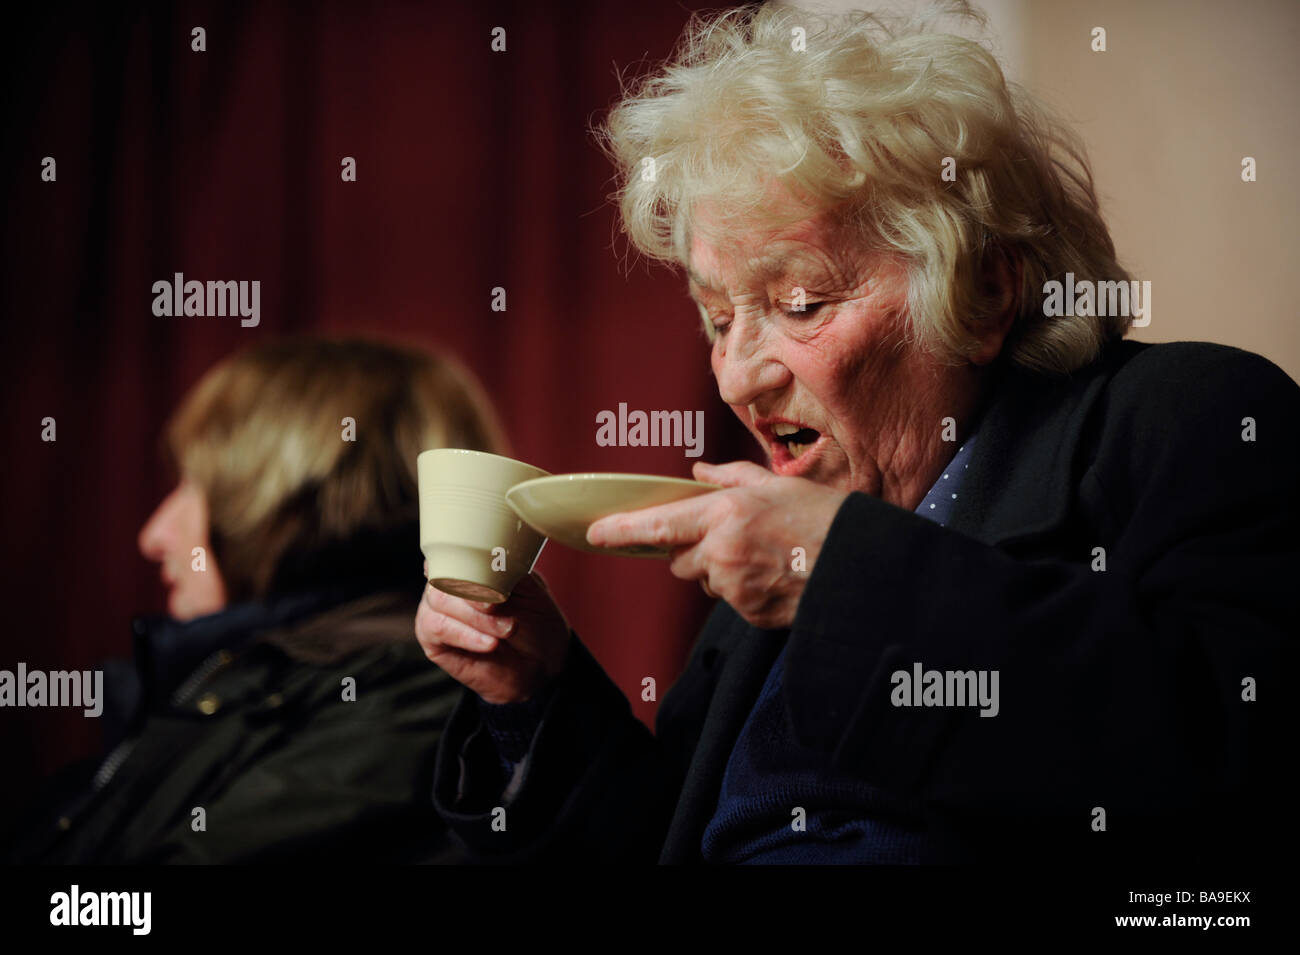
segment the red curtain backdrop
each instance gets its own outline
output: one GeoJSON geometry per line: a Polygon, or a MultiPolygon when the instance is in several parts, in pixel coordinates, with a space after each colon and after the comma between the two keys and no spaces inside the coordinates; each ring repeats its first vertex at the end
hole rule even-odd
{"type": "MultiPolygon", "coordinates": [[[[3,232],[3,473],[5,633],[0,668],[84,669],[129,652],[131,616],[165,606],[157,571],[136,552],[137,530],[170,486],[157,451],[162,423],[186,391],[217,359],[259,340],[288,333],[361,333],[438,348],[459,357],[480,376],[508,426],[515,456],[555,472],[610,470],[690,476],[682,448],[609,448],[596,445],[596,414],[618,408],[705,411],[704,461],[750,456],[754,450],[716,394],[698,321],[677,274],[628,259],[611,204],[612,170],[587,131],[619,95],[615,67],[635,72],[668,55],[690,12],[680,3],[616,4],[591,1],[552,5],[527,2],[316,4],[211,3],[55,5],[7,17],[3,163],[7,215],[3,232]],[[199,280],[261,280],[261,324],[243,329],[238,318],[153,316],[151,284],[177,273],[199,280]],[[341,181],[343,157],[356,158],[357,182],[341,181]],[[57,181],[40,181],[46,156],[56,159],[57,181]],[[506,289],[507,312],[489,307],[496,286],[506,289]],[[56,419],[57,441],[40,439],[45,417],[56,419]],[[206,30],[206,52],[191,50],[193,28],[206,30]],[[505,29],[506,52],[490,49],[496,27],[505,29]]],[[[650,725],[658,704],[641,700],[641,680],[654,676],[660,697],[678,674],[709,605],[698,587],[673,578],[664,563],[581,554],[550,544],[539,561],[572,624],[650,725]]],[[[58,764],[98,749],[98,724],[75,709],[0,709],[6,777],[0,807],[10,811],[58,764]]]]}

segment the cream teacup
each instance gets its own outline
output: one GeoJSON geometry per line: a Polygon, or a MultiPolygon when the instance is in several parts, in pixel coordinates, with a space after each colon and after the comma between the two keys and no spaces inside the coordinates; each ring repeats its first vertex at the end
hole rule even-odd
{"type": "Polygon", "coordinates": [[[479,602],[498,603],[506,600],[519,580],[530,572],[547,539],[520,519],[505,502],[505,491],[522,481],[549,475],[545,470],[502,456],[462,449],[438,449],[421,452],[417,459],[421,549],[427,562],[429,583],[443,592],[479,602]]]}

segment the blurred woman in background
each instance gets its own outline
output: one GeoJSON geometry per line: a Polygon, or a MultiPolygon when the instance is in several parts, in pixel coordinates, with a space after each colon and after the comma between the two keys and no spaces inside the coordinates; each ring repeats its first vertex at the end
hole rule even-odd
{"type": "Polygon", "coordinates": [[[302,340],[265,344],[223,361],[195,386],[166,427],[166,451],[179,481],[139,532],[139,551],[157,564],[168,590],[168,616],[135,620],[135,662],[106,667],[106,759],[72,768],[42,800],[40,821],[24,826],[15,861],[92,863],[301,861],[310,858],[450,861],[457,858],[430,804],[433,753],[460,686],[426,660],[411,635],[410,608],[421,595],[416,462],[419,451],[440,446],[501,451],[501,431],[476,382],[449,362],[416,350],[363,341],[302,340]]]}

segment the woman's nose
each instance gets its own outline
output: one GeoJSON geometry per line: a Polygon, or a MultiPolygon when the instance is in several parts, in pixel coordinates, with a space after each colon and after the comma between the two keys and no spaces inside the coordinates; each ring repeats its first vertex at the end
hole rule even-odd
{"type": "Polygon", "coordinates": [[[726,404],[739,406],[750,405],[760,394],[783,386],[789,380],[789,373],[764,340],[763,332],[750,320],[738,318],[732,321],[726,333],[726,341],[715,349],[714,368],[720,396],[726,404]]]}
{"type": "Polygon", "coordinates": [[[169,505],[172,499],[171,494],[160,503],[141,528],[137,542],[140,553],[148,560],[161,561],[165,556],[167,549],[169,505]]]}

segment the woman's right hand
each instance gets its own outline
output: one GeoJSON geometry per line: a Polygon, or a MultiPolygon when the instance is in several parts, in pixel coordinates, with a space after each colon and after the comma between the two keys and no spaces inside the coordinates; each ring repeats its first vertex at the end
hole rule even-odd
{"type": "Polygon", "coordinates": [[[480,603],[449,595],[427,584],[415,620],[415,633],[418,641],[429,659],[490,704],[526,702],[562,670],[571,638],[570,628],[539,574],[531,573],[520,580],[507,602],[495,605],[480,603]]]}

